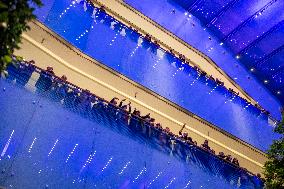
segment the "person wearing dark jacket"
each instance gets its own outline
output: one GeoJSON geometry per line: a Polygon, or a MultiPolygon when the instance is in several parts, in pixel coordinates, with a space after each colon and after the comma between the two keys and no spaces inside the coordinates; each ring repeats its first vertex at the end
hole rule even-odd
{"type": "Polygon", "coordinates": [[[41,70],[40,76],[35,85],[37,89],[37,92],[42,93],[46,92],[46,91],[50,90],[51,87],[53,82],[53,74],[54,76],[53,68],[51,67],[47,67],[47,69],[42,71],[41,70]]]}
{"type": "Polygon", "coordinates": [[[66,97],[66,96],[68,92],[69,88],[66,82],[67,81],[67,77],[64,75],[60,78],[58,78],[54,79],[53,86],[51,91],[50,96],[54,101],[59,102],[66,97]]]}

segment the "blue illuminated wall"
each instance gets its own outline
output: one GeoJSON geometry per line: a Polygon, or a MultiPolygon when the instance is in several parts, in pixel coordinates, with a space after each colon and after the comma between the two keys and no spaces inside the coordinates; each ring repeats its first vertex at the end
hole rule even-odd
{"type": "Polygon", "coordinates": [[[262,150],[266,150],[274,138],[279,138],[273,131],[273,127],[268,124],[268,117],[238,97],[233,95],[222,87],[218,86],[213,82],[205,78],[198,75],[196,71],[173,56],[166,53],[151,43],[144,40],[136,33],[126,27],[108,15],[102,12],[83,1],[59,0],[48,1],[44,0],[45,7],[36,10],[37,18],[48,27],[85,53],[136,82],[163,96],[173,102],[205,119],[232,134],[262,150]]]}
{"type": "Polygon", "coordinates": [[[208,56],[252,97],[262,106],[269,111],[275,118],[280,119],[280,110],[281,104],[275,96],[279,97],[284,96],[276,93],[284,88],[280,77],[283,72],[275,74],[277,70],[283,68],[283,64],[284,50],[283,46],[284,40],[284,16],[283,12],[284,6],[284,1],[276,1],[262,14],[257,13],[256,18],[247,21],[247,19],[271,0],[248,0],[237,1],[225,0],[209,0],[205,1],[183,0],[125,0],[125,2],[173,33],[187,43],[196,48],[208,56]],[[230,33],[245,21],[248,22],[232,35],[230,33]],[[270,80],[266,85],[271,89],[272,93],[263,86],[263,80],[270,80]],[[273,57],[268,57],[277,49],[280,51],[273,57]],[[237,54],[241,57],[238,61],[236,58],[237,54]],[[257,80],[253,74],[257,74],[258,78],[257,80]],[[264,62],[259,65],[258,61],[264,62]],[[230,37],[225,37],[230,34],[230,37]],[[252,72],[249,70],[253,68],[252,72]],[[246,46],[250,47],[245,49],[246,46]]]}
{"type": "Polygon", "coordinates": [[[247,174],[218,159],[196,149],[188,150],[188,160],[177,158],[174,150],[170,151],[168,146],[161,141],[155,145],[150,142],[150,137],[143,137],[137,132],[131,131],[125,123],[106,113],[97,114],[93,117],[80,115],[78,110],[64,108],[61,104],[50,99],[48,93],[40,94],[33,92],[35,82],[31,79],[25,88],[0,79],[0,154],[0,185],[9,188],[23,189],[40,188],[67,189],[73,188],[124,189],[163,188],[175,189],[180,188],[221,188],[225,189],[234,188],[252,189],[257,187],[253,184],[253,178],[247,174]]]}

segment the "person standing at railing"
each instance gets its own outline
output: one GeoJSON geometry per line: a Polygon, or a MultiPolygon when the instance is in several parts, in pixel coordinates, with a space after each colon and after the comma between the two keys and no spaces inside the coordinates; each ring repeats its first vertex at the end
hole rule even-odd
{"type": "Polygon", "coordinates": [[[69,88],[69,91],[66,93],[63,104],[65,108],[71,109],[71,107],[72,109],[74,105],[74,101],[76,97],[78,94],[77,95],[78,90],[74,90],[73,88],[69,88]]]}
{"type": "Polygon", "coordinates": [[[54,72],[52,67],[46,67],[48,68],[44,71],[41,71],[40,74],[40,76],[35,85],[37,89],[38,94],[39,93],[43,93],[51,89],[52,84],[53,82],[53,78],[54,72]]]}
{"type": "Polygon", "coordinates": [[[154,128],[155,126],[155,120],[154,118],[150,118],[149,120],[143,122],[142,126],[141,124],[142,128],[142,131],[145,136],[149,137],[151,134],[151,128],[154,128]]]}
{"type": "Polygon", "coordinates": [[[140,117],[142,118],[140,123],[142,123],[138,126],[141,126],[136,128],[140,129],[138,130],[144,133],[148,132],[147,131],[147,129],[145,125],[146,124],[151,125],[149,124],[154,123],[155,119],[150,117],[150,113],[147,114],[147,115],[140,117]]]}
{"type": "Polygon", "coordinates": [[[226,156],[225,156],[224,152],[220,152],[218,153],[220,154],[216,155],[222,159],[225,159],[226,156]]]}
{"type": "Polygon", "coordinates": [[[135,108],[134,109],[134,110],[131,115],[130,120],[128,126],[129,124],[130,129],[134,129],[133,130],[135,129],[137,124],[138,124],[140,120],[139,121],[140,115],[140,111],[135,108]]]}
{"type": "Polygon", "coordinates": [[[231,162],[232,162],[232,156],[231,155],[227,155],[225,158],[226,161],[231,162]]]}
{"type": "Polygon", "coordinates": [[[118,106],[118,107],[126,110],[124,111],[128,111],[129,114],[132,112],[131,102],[130,101],[127,105],[123,105],[123,104],[126,100],[127,99],[123,99],[123,101],[122,99],[118,106]],[[128,110],[127,109],[128,107],[128,110]]]}
{"type": "Polygon", "coordinates": [[[118,106],[120,109],[123,105],[123,104],[126,100],[127,99],[122,99],[124,100],[121,100],[118,106]]]}
{"type": "Polygon", "coordinates": [[[53,82],[53,86],[50,93],[51,98],[56,101],[59,102],[65,98],[67,94],[69,88],[66,82],[67,81],[67,77],[64,75],[60,78],[55,78],[53,82]]]}
{"type": "Polygon", "coordinates": [[[180,131],[179,132],[179,133],[178,137],[183,140],[187,143],[190,144],[194,144],[194,142],[190,136],[189,137],[187,132],[182,133],[183,129],[186,127],[186,123],[184,123],[180,131]]]}
{"type": "Polygon", "coordinates": [[[73,109],[77,109],[80,102],[81,89],[75,88],[73,89],[74,93],[73,108],[73,109]]]}
{"type": "Polygon", "coordinates": [[[120,100],[116,97],[114,97],[109,103],[110,105],[117,106],[117,100],[120,100]]]}
{"type": "Polygon", "coordinates": [[[107,111],[112,115],[116,115],[117,111],[117,107],[116,109],[118,102],[116,101],[120,100],[116,97],[112,98],[114,99],[111,99],[107,107],[107,111]]]}
{"type": "Polygon", "coordinates": [[[116,113],[117,119],[119,119],[123,118],[126,113],[127,105],[123,105],[123,104],[126,100],[127,99],[122,99],[124,100],[121,100],[119,104],[117,110],[116,108],[116,113]]]}
{"type": "Polygon", "coordinates": [[[98,98],[94,98],[93,101],[94,103],[92,107],[91,114],[96,117],[100,119],[101,119],[100,114],[105,113],[109,113],[109,107],[108,105],[110,104],[105,103],[105,99],[97,97],[98,98]]]}
{"type": "Polygon", "coordinates": [[[88,115],[89,111],[90,113],[91,107],[91,101],[92,99],[90,95],[91,95],[89,90],[86,89],[84,90],[80,93],[80,96],[78,96],[78,105],[77,103],[78,111],[83,115],[88,115]]]}
{"type": "Polygon", "coordinates": [[[122,104],[127,100],[125,99],[121,100],[121,101],[117,107],[116,109],[117,100],[120,100],[116,97],[112,99],[109,104],[110,109],[113,109],[109,111],[112,111],[110,112],[115,111],[116,119],[121,119],[127,123],[129,122],[129,120],[131,112],[131,102],[130,102],[127,104],[122,104]]]}
{"type": "Polygon", "coordinates": [[[118,109],[117,113],[118,119],[122,119],[124,122],[128,123],[129,116],[129,112],[127,111],[128,105],[124,105],[119,108],[121,109],[118,109]]]}
{"type": "Polygon", "coordinates": [[[211,150],[208,144],[208,140],[205,140],[203,144],[201,146],[203,149],[210,152],[211,150]]]}
{"type": "Polygon", "coordinates": [[[239,163],[237,159],[235,158],[233,158],[232,163],[237,166],[239,166],[239,163]]]}

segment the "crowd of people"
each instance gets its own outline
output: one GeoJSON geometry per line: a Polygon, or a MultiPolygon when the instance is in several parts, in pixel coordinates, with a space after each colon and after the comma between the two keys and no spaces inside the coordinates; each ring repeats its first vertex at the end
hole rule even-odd
{"type": "MultiPolygon", "coordinates": [[[[192,139],[187,132],[183,132],[186,125],[185,123],[177,135],[172,132],[169,127],[163,127],[161,123],[156,122],[155,118],[151,117],[151,114],[142,115],[138,109],[132,107],[130,102],[125,99],[119,100],[119,98],[115,97],[109,101],[109,102],[93,94],[88,90],[80,88],[68,82],[66,76],[64,75],[60,77],[55,76],[54,72],[52,67],[47,67],[46,70],[40,70],[40,75],[35,84],[37,94],[46,96],[53,99],[54,101],[62,103],[64,107],[77,110],[84,115],[93,115],[98,111],[102,111],[108,114],[114,115],[118,119],[122,121],[131,128],[141,127],[141,124],[147,125],[145,133],[150,133],[148,129],[154,129],[166,135],[170,138],[171,144],[175,144],[175,141],[180,141],[184,143],[195,147],[217,157],[218,158],[227,162],[233,166],[238,167],[246,172],[246,169],[239,167],[238,159],[234,158],[230,155],[226,155],[222,152],[216,153],[209,145],[208,139],[204,143],[198,146],[197,142],[192,139]]],[[[6,79],[9,81],[13,81],[20,85],[25,86],[28,82],[34,72],[39,69],[34,65],[34,61],[19,61],[13,56],[13,63],[10,64],[7,69],[8,74],[6,79]]],[[[260,175],[256,176],[260,178],[260,175]]]]}
{"type": "MultiPolygon", "coordinates": [[[[237,96],[244,100],[247,105],[255,107],[257,109],[262,113],[268,116],[270,116],[270,112],[261,107],[258,103],[254,104],[253,104],[247,100],[247,99],[240,96],[239,97],[239,92],[234,91],[234,89],[230,88],[227,89],[232,95],[237,96]]],[[[191,68],[195,69],[200,75],[200,76],[207,77],[207,78],[215,83],[219,86],[223,86],[224,88],[224,83],[221,79],[217,78],[215,78],[211,75],[204,71],[196,65],[191,68]]],[[[153,37],[149,34],[146,33],[144,36],[135,28],[129,26],[129,29],[135,32],[144,37],[144,39],[148,41],[148,42],[152,42],[154,44],[159,48],[160,46],[159,42],[153,37]]],[[[183,62],[190,66],[191,66],[189,61],[186,59],[185,55],[174,52],[174,50],[170,48],[167,52],[173,56],[178,58],[183,62]]],[[[105,12],[105,8],[106,7],[102,6],[98,8],[100,11],[105,12]]],[[[176,13],[174,9],[172,13],[176,13]]],[[[197,52],[197,54],[201,54],[201,52],[197,52]]],[[[94,4],[92,5],[95,7],[96,7],[94,4]]],[[[210,40],[211,40],[210,36],[209,39],[210,40]]]]}
{"type": "MultiPolygon", "coordinates": [[[[200,76],[205,76],[209,79],[214,82],[219,86],[223,86],[224,88],[224,83],[221,79],[217,78],[215,78],[211,75],[204,71],[196,65],[191,68],[195,69],[200,75],[200,76]]],[[[253,104],[246,99],[240,96],[239,96],[239,92],[234,91],[234,89],[230,88],[228,88],[228,90],[231,94],[239,97],[244,100],[246,103],[247,104],[253,106],[262,112],[262,113],[267,115],[268,117],[270,114],[270,112],[261,107],[259,104],[253,104]]],[[[191,66],[189,62],[183,54],[179,54],[175,53],[173,49],[169,49],[167,52],[173,56],[178,58],[183,62],[190,66],[191,66]]],[[[157,47],[160,47],[160,45],[157,40],[154,40],[152,36],[148,34],[147,33],[144,37],[144,39],[150,42],[154,41],[153,42],[157,47]]],[[[138,30],[135,29],[131,27],[128,27],[132,30],[138,33],[138,30]]],[[[199,54],[202,54],[198,52],[196,52],[199,54]]],[[[141,33],[140,35],[142,35],[141,33]]]]}
{"type": "MultiPolygon", "coordinates": [[[[130,123],[132,122],[131,117],[133,116],[137,117],[151,126],[165,133],[171,137],[175,139],[178,139],[192,145],[198,146],[197,142],[192,139],[188,134],[187,132],[182,132],[182,131],[186,125],[185,123],[182,128],[179,132],[178,135],[171,132],[170,128],[168,127],[163,128],[161,124],[159,123],[155,123],[155,119],[150,116],[150,113],[144,116],[141,115],[140,111],[135,108],[133,112],[131,111],[132,107],[131,106],[131,101],[127,104],[123,104],[126,99],[124,99],[119,102],[118,103],[119,99],[115,97],[109,102],[111,106],[119,108],[125,112],[126,114],[125,121],[131,125],[134,125],[130,123]]],[[[230,155],[225,155],[224,152],[219,152],[218,157],[239,167],[239,163],[237,158],[234,158],[230,155]]],[[[205,142],[199,146],[204,150],[210,153],[215,155],[215,150],[210,147],[209,144],[208,140],[203,141],[205,142]]]]}

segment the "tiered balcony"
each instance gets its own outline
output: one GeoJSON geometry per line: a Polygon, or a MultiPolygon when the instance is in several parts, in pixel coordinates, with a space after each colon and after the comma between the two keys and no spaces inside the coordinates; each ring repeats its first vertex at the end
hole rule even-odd
{"type": "MultiPolygon", "coordinates": [[[[273,132],[273,123],[266,112],[260,109],[250,102],[240,96],[242,93],[233,92],[229,90],[224,79],[225,86],[217,82],[213,78],[208,76],[213,70],[208,71],[207,75],[190,66],[187,61],[181,59],[175,54],[169,52],[162,48],[158,45],[149,41],[138,32],[120,22],[110,15],[101,9],[93,5],[88,1],[69,1],[56,0],[45,2],[46,6],[36,11],[39,21],[59,35],[84,54],[86,54],[137,83],[158,94],[189,112],[197,115],[218,127],[222,130],[235,136],[258,149],[266,152],[273,139],[280,137],[273,132]]],[[[192,57],[197,57],[204,62],[205,67],[210,66],[204,57],[192,53],[192,57]]],[[[41,44],[45,44],[44,38],[41,44]]]]}

